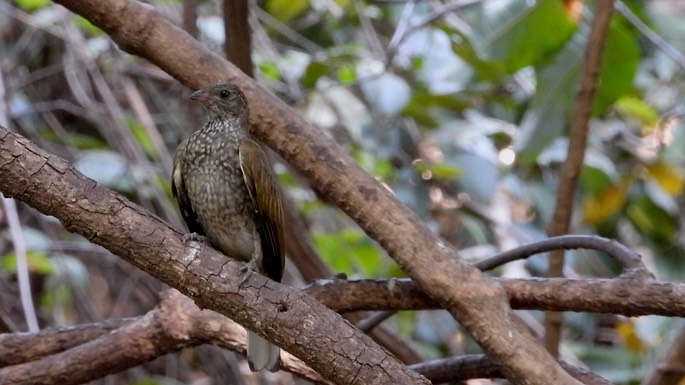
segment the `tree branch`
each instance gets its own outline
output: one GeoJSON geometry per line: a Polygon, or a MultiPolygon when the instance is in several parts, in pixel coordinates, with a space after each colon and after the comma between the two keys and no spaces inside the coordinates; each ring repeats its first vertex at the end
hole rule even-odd
{"type": "MultiPolygon", "coordinates": [[[[569,141],[566,158],[561,169],[557,191],[555,208],[547,230],[549,236],[568,234],[572,215],[574,199],[578,177],[583,166],[589,123],[592,113],[604,44],[613,10],[613,0],[599,0],[597,5],[588,42],[585,53],[585,60],[576,99],[576,103],[569,134],[569,141]]],[[[562,315],[558,313],[545,313],[545,345],[548,351],[554,356],[558,356],[559,343],[561,339],[562,315]]],[[[564,254],[561,250],[550,253],[548,277],[558,277],[563,276],[564,254]]]]}
{"type": "MultiPolygon", "coordinates": [[[[464,355],[426,362],[409,366],[414,370],[431,379],[432,383],[442,383],[460,381],[476,378],[502,378],[501,372],[497,366],[493,364],[492,360],[483,355],[464,355]]],[[[560,365],[575,378],[586,385],[612,385],[609,381],[587,370],[576,367],[565,362],[561,361],[560,365]]]]}
{"type": "Polygon", "coordinates": [[[396,359],[390,356],[367,336],[312,298],[288,286],[282,285],[253,273],[244,284],[238,285],[240,264],[227,258],[206,245],[195,242],[184,245],[181,234],[159,219],[122,197],[88,179],[61,159],[47,153],[25,139],[0,127],[0,193],[21,200],[44,213],[59,218],[66,229],[81,234],[92,242],[100,245],[190,297],[201,307],[212,309],[261,334],[298,357],[330,380],[339,383],[370,383],[407,384],[426,383],[425,379],[410,371],[396,359]]]}
{"type": "MultiPolygon", "coordinates": [[[[583,312],[621,314],[627,316],[656,315],[679,317],[685,317],[685,284],[659,281],[622,276],[614,279],[541,279],[495,279],[505,290],[509,298],[511,306],[516,309],[583,312]]],[[[304,290],[325,305],[339,312],[367,310],[424,310],[439,309],[440,305],[427,296],[411,279],[382,279],[353,281],[337,280],[322,280],[307,286],[304,290]]]]}
{"type": "Polygon", "coordinates": [[[355,220],[366,233],[379,242],[409,275],[463,325],[491,358],[500,366],[508,379],[517,384],[573,384],[578,383],[567,374],[527,331],[517,326],[502,289],[460,258],[456,252],[428,230],[414,213],[399,203],[387,189],[360,168],[340,147],[293,112],[281,101],[261,89],[234,67],[206,49],[184,32],[159,16],[152,7],[129,0],[57,0],[62,4],[104,30],[122,49],[150,60],[183,83],[194,88],[222,80],[235,83],[245,91],[251,106],[250,120],[256,135],[294,166],[323,194],[355,220]]]}
{"type": "MultiPolygon", "coordinates": [[[[27,363],[0,369],[0,383],[5,383],[10,379],[13,384],[77,384],[93,380],[141,364],[150,360],[186,347],[194,346],[209,342],[245,354],[245,332],[242,327],[220,314],[212,311],[199,309],[190,299],[173,289],[163,293],[161,303],[145,315],[137,318],[111,321],[68,328],[50,329],[37,333],[0,336],[0,354],[13,356],[26,348],[35,352],[47,342],[57,342],[73,336],[75,343],[52,344],[51,349],[43,349],[44,355],[31,357],[18,362],[27,363]],[[17,342],[22,346],[11,346],[17,342]]],[[[311,382],[322,384],[331,384],[290,354],[286,354],[281,367],[311,382]]]]}

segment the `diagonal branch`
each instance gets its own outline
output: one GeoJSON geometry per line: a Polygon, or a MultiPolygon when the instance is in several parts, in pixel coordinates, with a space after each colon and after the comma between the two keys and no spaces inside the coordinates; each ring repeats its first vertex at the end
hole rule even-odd
{"type": "Polygon", "coordinates": [[[390,356],[367,336],[311,297],[254,273],[243,285],[238,285],[239,263],[228,259],[208,246],[195,242],[184,245],[181,234],[160,219],[120,196],[88,179],[61,159],[47,153],[25,139],[0,127],[0,193],[21,200],[44,213],[57,217],[68,230],[81,234],[92,242],[100,245],[190,297],[202,308],[212,309],[261,334],[301,359],[328,379],[337,383],[363,383],[408,384],[426,383],[425,379],[410,371],[396,359],[390,356]]]}
{"type": "Polygon", "coordinates": [[[276,98],[262,90],[233,66],[199,45],[193,38],[160,16],[152,7],[130,0],[59,0],[58,2],[102,28],[122,49],[151,61],[183,83],[193,88],[221,80],[236,83],[246,92],[251,106],[251,121],[256,135],[294,166],[316,186],[322,194],[344,211],[385,248],[388,252],[417,283],[456,318],[469,332],[512,382],[522,384],[572,384],[576,383],[537,342],[528,332],[517,326],[502,289],[460,258],[456,251],[432,234],[409,209],[401,205],[387,189],[365,172],[331,140],[315,129],[276,98]]]}

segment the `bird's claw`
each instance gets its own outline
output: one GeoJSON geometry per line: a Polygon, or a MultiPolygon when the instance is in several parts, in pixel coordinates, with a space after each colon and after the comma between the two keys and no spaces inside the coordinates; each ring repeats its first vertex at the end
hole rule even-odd
{"type": "Polygon", "coordinates": [[[186,234],[183,235],[183,242],[186,244],[191,241],[196,241],[204,243],[207,241],[207,237],[203,235],[199,235],[198,233],[194,232],[186,234]]]}
{"type": "Polygon", "coordinates": [[[239,270],[239,274],[243,274],[243,277],[240,283],[241,286],[249,277],[251,273],[255,270],[256,266],[256,261],[257,260],[253,259],[248,262],[244,263],[239,270]]]}

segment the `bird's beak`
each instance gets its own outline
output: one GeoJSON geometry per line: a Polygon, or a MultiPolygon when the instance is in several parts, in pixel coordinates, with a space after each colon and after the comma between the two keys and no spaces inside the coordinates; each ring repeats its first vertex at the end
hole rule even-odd
{"type": "Polygon", "coordinates": [[[209,94],[207,91],[203,90],[198,90],[193,93],[190,97],[191,100],[201,103],[203,103],[209,100],[209,94]]]}

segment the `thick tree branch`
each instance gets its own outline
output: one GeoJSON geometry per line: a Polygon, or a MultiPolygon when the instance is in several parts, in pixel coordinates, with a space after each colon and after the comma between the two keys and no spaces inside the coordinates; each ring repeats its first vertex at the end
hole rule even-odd
{"type": "MultiPolygon", "coordinates": [[[[500,283],[507,293],[512,307],[516,309],[565,311],[620,314],[627,316],[658,315],[677,317],[685,317],[685,284],[681,283],[661,282],[645,279],[622,276],[614,279],[494,279],[500,283]]],[[[427,310],[441,308],[410,279],[386,279],[353,281],[335,280],[318,281],[304,289],[307,293],[338,312],[366,310],[427,310]]]]}
{"type": "Polygon", "coordinates": [[[11,365],[28,362],[78,346],[122,327],[134,319],[117,319],[91,324],[87,324],[43,330],[38,333],[26,333],[0,334],[0,368],[11,365]]]}
{"type": "Polygon", "coordinates": [[[238,285],[240,264],[225,257],[208,246],[194,242],[184,245],[181,234],[159,219],[122,197],[88,179],[62,160],[45,152],[27,140],[0,127],[0,193],[21,200],[44,213],[57,217],[68,230],[81,234],[92,242],[99,244],[190,297],[201,307],[212,309],[261,334],[298,357],[332,381],[339,383],[368,383],[407,384],[426,383],[425,379],[410,371],[396,359],[390,356],[367,336],[312,298],[289,287],[269,280],[257,274],[252,274],[244,284],[238,285]]]}
{"type": "MultiPolygon", "coordinates": [[[[168,353],[176,352],[180,349],[209,342],[241,353],[245,353],[245,332],[242,327],[220,314],[209,310],[201,310],[188,298],[173,289],[165,292],[159,305],[145,315],[137,318],[104,322],[65,329],[46,330],[39,333],[0,336],[0,352],[4,355],[14,355],[26,347],[35,352],[37,347],[44,347],[46,341],[55,341],[71,335],[78,343],[53,345],[51,350],[43,350],[44,356],[18,361],[25,364],[0,369],[0,383],[27,384],[77,384],[93,380],[143,363],[168,353]],[[12,342],[23,345],[11,347],[12,342]],[[84,329],[90,333],[82,333],[84,329]]],[[[322,384],[330,384],[300,361],[286,353],[281,368],[295,373],[311,382],[322,384]]]]}
{"type": "Polygon", "coordinates": [[[131,0],[60,0],[56,1],[86,18],[109,34],[124,50],[148,59],[188,86],[195,88],[221,80],[235,83],[245,91],[251,106],[251,120],[255,134],[307,177],[318,190],[344,211],[385,248],[388,252],[417,283],[455,317],[469,332],[492,359],[501,366],[506,377],[518,384],[573,384],[578,383],[566,373],[527,331],[520,328],[514,320],[502,288],[489,280],[476,269],[462,260],[455,251],[429,231],[415,214],[400,204],[388,190],[364,171],[338,146],[288,108],[284,103],[262,90],[233,66],[199,45],[192,37],[162,18],[150,7],[131,0]]]}
{"type": "MultiPolygon", "coordinates": [[[[622,277],[615,279],[587,279],[579,280],[557,279],[499,279],[509,296],[513,309],[549,310],[622,314],[628,316],[655,315],[685,317],[685,284],[656,282],[652,280],[622,277]]],[[[146,323],[146,330],[127,335],[129,345],[144,344],[160,333],[159,328],[165,330],[164,339],[178,340],[177,335],[188,334],[188,339],[183,346],[193,346],[207,341],[244,354],[244,330],[230,320],[212,311],[201,311],[188,298],[173,293],[164,295],[164,300],[153,313],[165,307],[167,316],[147,315],[146,319],[163,320],[158,323],[146,323]],[[169,297],[181,304],[169,303],[169,297]],[[191,319],[179,324],[178,319],[191,319]]],[[[397,310],[424,310],[439,307],[409,279],[352,281],[338,280],[320,281],[306,288],[307,293],[334,310],[341,312],[347,311],[388,309],[397,310]]],[[[21,333],[0,335],[0,354],[2,366],[27,362],[58,353],[99,338],[114,330],[135,322],[144,322],[142,318],[115,320],[95,324],[45,330],[38,334],[21,333]]],[[[100,363],[89,358],[95,351],[100,352],[113,343],[107,338],[119,338],[111,336],[64,354],[46,358],[33,367],[30,378],[24,367],[0,369],[0,382],[3,378],[24,379],[30,383],[40,378],[45,383],[75,383],[77,379],[92,379],[114,372],[103,368],[91,367],[100,363]],[[63,363],[72,368],[63,376],[55,377],[55,382],[47,382],[55,362],[63,363]]],[[[434,382],[455,381],[472,378],[497,377],[502,375],[490,359],[461,356],[411,366],[434,382]]],[[[135,366],[155,356],[139,356],[137,347],[120,356],[110,356],[109,367],[123,368],[135,366]],[[121,359],[125,364],[114,363],[121,359]]],[[[316,383],[324,382],[319,376],[290,355],[284,355],[283,368],[316,383]]],[[[576,378],[587,384],[604,383],[601,379],[570,367],[563,367],[576,378]]],[[[178,350],[180,346],[157,341],[159,355],[178,350]]]]}

